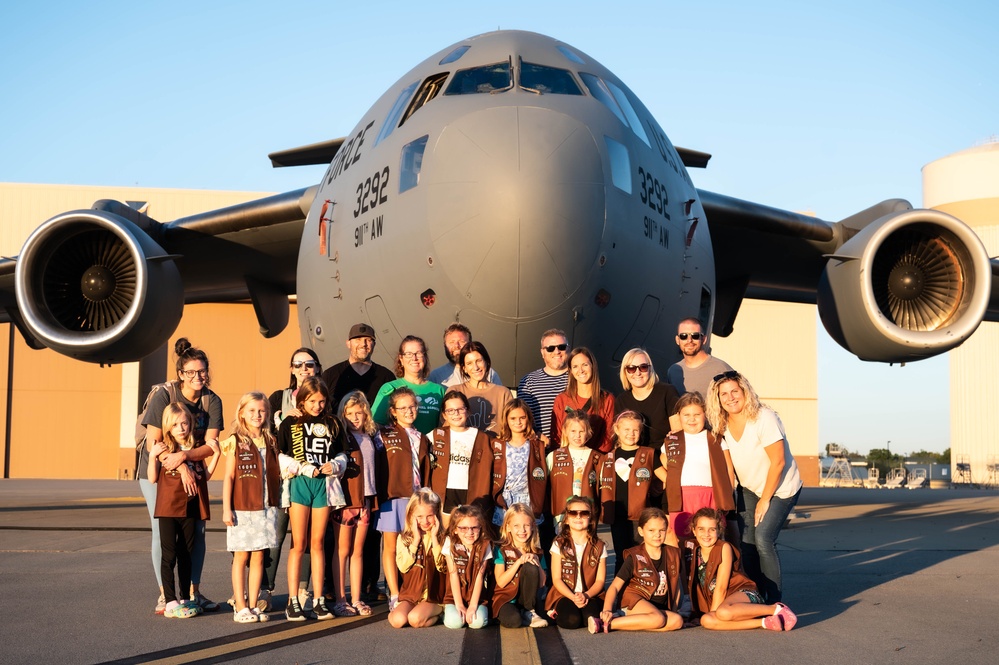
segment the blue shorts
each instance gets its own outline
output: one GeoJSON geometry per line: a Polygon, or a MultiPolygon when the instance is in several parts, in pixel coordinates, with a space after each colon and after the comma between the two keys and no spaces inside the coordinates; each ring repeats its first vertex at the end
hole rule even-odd
{"type": "Polygon", "coordinates": [[[380,504],[379,512],[375,528],[382,533],[402,533],[405,526],[405,516],[409,498],[396,498],[380,504]]]}
{"type": "Polygon", "coordinates": [[[749,599],[750,603],[755,604],[759,604],[763,605],[767,604],[760,594],[754,590],[743,590],[743,592],[749,599]]]}
{"type": "Polygon", "coordinates": [[[291,480],[290,491],[291,502],[295,504],[304,505],[313,508],[321,508],[329,506],[327,495],[327,483],[325,477],[312,478],[305,476],[296,476],[291,480]]]}

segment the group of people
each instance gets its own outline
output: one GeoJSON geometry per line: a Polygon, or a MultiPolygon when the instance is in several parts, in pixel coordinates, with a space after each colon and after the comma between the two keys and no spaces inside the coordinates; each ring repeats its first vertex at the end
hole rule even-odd
{"type": "Polygon", "coordinates": [[[223,518],[232,559],[233,617],[240,624],[268,620],[283,543],[290,526],[285,617],[291,621],[370,615],[372,600],[387,599],[391,626],[481,628],[494,619],[505,626],[587,628],[593,633],[614,630],[675,630],[694,621],[709,629],[791,629],[797,618],[782,602],[777,537],[800,492],[801,483],[779,416],[761,402],[745,377],[706,351],[704,326],[694,318],[680,322],[676,342],[684,355],[661,383],[648,353],[638,347],[625,353],[620,368],[621,392],[615,396],[602,387],[594,356],[586,347],[570,348],[564,331],[548,330],[541,337],[543,367],[522,377],[515,397],[492,368],[489,351],[459,322],[443,331],[447,363],[431,371],[427,346],[421,338],[407,335],[400,344],[393,371],[372,362],[376,331],[363,322],[350,328],[347,360],[324,371],[316,352],[304,347],[291,354],[289,386],[270,395],[250,391],[239,400],[228,438],[220,442],[222,403],[209,387],[208,357],[184,340],[177,343],[177,380],[154,388],[142,420],[147,436],[140,450],[141,483],[154,524],[153,557],[161,592],[156,610],[168,617],[186,617],[218,608],[199,591],[208,506],[206,478],[223,461],[223,518]],[[616,576],[605,590],[608,550],[596,535],[599,522],[610,525],[616,576]]]}

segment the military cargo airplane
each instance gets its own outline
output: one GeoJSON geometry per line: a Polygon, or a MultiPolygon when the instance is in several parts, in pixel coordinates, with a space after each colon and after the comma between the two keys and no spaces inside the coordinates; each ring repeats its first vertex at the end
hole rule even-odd
{"type": "Polygon", "coordinates": [[[271,154],[273,165],[330,164],[317,186],[163,223],[116,201],[97,201],[92,209],[66,212],[46,221],[31,234],[17,258],[0,260],[0,304],[29,344],[99,364],[135,361],[158,349],[176,329],[185,303],[251,300],[263,335],[277,335],[289,322],[288,296],[297,294],[301,336],[327,364],[342,358],[348,327],[361,320],[376,328],[382,353],[390,354],[404,335],[417,334],[432,342],[451,321],[461,320],[487,345],[502,376],[512,379],[537,366],[539,335],[548,328],[563,328],[573,345],[588,345],[608,370],[633,346],[645,346],[661,361],[674,359],[673,337],[678,320],[697,315],[718,335],[730,335],[744,297],[817,304],[825,328],[843,347],[866,361],[905,362],[933,356],[962,344],[984,320],[999,318],[998,269],[972,229],[944,212],[914,209],[906,200],[888,200],[835,223],[696,189],[687,168],[705,167],[711,155],[675,147],[647,108],[617,76],[580,50],[544,35],[518,31],[497,31],[463,40],[425,59],[390,87],[344,138],[271,154]]]}

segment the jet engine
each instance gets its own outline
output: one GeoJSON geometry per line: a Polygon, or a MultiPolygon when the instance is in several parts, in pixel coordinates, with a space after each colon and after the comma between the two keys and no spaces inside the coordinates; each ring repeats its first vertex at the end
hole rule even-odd
{"type": "Polygon", "coordinates": [[[973,230],[952,216],[933,210],[911,210],[884,216],[867,225],[828,258],[818,289],[817,302],[821,319],[828,332],[840,345],[864,360],[886,362],[907,362],[934,356],[958,346],[974,332],[982,321],[989,301],[991,286],[991,267],[985,248],[973,230]]]}
{"type": "Polygon", "coordinates": [[[116,363],[138,360],[160,347],[175,330],[181,317],[184,301],[183,283],[172,257],[136,224],[116,214],[102,210],[80,210],[61,214],[46,221],[28,237],[17,261],[15,273],[15,289],[23,325],[43,344],[65,355],[89,362],[116,363]]]}

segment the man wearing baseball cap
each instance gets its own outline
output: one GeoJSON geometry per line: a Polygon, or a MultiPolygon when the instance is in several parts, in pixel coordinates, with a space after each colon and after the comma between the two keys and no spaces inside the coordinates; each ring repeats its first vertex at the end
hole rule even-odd
{"type": "Polygon", "coordinates": [[[349,353],[348,359],[329,368],[322,374],[322,379],[330,390],[331,396],[331,407],[335,410],[343,396],[352,390],[361,390],[365,395],[372,404],[379,389],[387,382],[397,378],[390,369],[372,362],[371,357],[375,347],[375,330],[367,323],[359,323],[352,326],[346,343],[349,353]]]}

